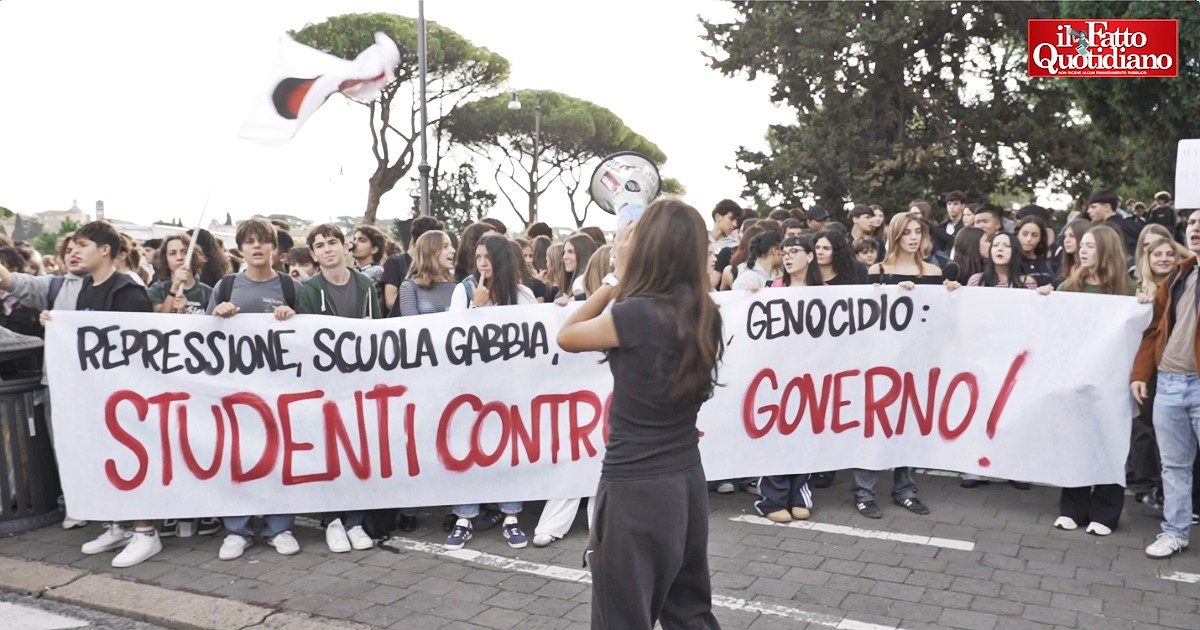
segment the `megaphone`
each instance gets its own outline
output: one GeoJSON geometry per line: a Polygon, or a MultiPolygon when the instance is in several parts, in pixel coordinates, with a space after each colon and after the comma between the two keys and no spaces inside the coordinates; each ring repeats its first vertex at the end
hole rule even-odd
{"type": "Polygon", "coordinates": [[[603,158],[592,174],[589,191],[593,200],[603,210],[619,217],[619,226],[636,220],[650,203],[660,193],[660,178],[658,170],[654,163],[644,156],[632,151],[611,154],[603,158]]]}

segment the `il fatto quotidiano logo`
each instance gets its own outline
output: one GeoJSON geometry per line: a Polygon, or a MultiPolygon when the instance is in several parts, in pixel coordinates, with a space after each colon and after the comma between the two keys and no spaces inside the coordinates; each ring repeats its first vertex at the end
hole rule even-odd
{"type": "Polygon", "coordinates": [[[1028,21],[1028,75],[1040,77],[1174,77],[1178,75],[1178,21],[1171,19],[1086,19],[1077,20],[1039,19],[1028,21]]]}

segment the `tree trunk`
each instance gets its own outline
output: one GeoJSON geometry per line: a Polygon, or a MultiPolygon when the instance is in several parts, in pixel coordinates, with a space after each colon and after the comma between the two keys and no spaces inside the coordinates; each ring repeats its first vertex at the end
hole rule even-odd
{"type": "Polygon", "coordinates": [[[369,182],[369,188],[366,208],[363,219],[364,225],[376,225],[378,207],[383,193],[382,187],[378,185],[375,176],[369,182]]]}

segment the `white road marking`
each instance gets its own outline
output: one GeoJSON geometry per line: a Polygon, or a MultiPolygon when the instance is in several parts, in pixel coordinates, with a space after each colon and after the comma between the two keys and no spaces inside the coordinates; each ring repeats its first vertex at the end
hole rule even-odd
{"type": "Polygon", "coordinates": [[[735,522],[742,522],[760,525],[777,526],[819,531],[829,533],[865,538],[886,540],[966,551],[973,551],[975,547],[975,542],[952,539],[865,529],[847,526],[808,521],[794,521],[785,524],[777,523],[763,517],[751,515],[740,515],[728,519],[735,522]]]}
{"type": "Polygon", "coordinates": [[[1200,574],[1180,572],[1177,571],[1159,576],[1163,579],[1193,584],[1200,583],[1200,574]]]}
{"type": "Polygon", "coordinates": [[[4,627],[8,630],[62,630],[85,627],[89,622],[45,611],[40,609],[7,602],[0,602],[0,619],[4,619],[4,627]]]}
{"type": "MultiPolygon", "coordinates": [[[[443,545],[393,536],[387,544],[404,550],[451,558],[484,566],[496,570],[517,572],[557,580],[586,584],[591,584],[590,574],[587,570],[568,568],[514,559],[469,549],[453,550],[446,549],[443,545]]],[[[799,622],[824,626],[838,630],[900,630],[895,626],[873,624],[811,612],[786,606],[769,604],[714,594],[712,605],[726,609],[751,612],[789,619],[799,622]]]]}

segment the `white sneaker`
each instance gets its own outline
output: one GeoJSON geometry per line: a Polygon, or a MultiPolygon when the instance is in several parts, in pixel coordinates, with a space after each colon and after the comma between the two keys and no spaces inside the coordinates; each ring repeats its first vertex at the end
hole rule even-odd
{"type": "Polygon", "coordinates": [[[1054,521],[1053,526],[1058,529],[1070,531],[1078,528],[1078,524],[1072,519],[1066,516],[1060,516],[1054,521]]]}
{"type": "Polygon", "coordinates": [[[535,535],[533,539],[533,545],[536,547],[543,548],[549,546],[558,539],[549,534],[541,533],[535,535]]]}
{"type": "Polygon", "coordinates": [[[1188,547],[1188,542],[1179,538],[1172,534],[1164,533],[1157,534],[1156,540],[1145,549],[1145,553],[1149,557],[1157,559],[1164,559],[1181,552],[1188,547]]]}
{"type": "Polygon", "coordinates": [[[722,494],[729,494],[735,492],[735,485],[729,481],[725,481],[718,484],[715,492],[722,494]]]}
{"type": "Polygon", "coordinates": [[[340,519],[335,519],[326,527],[326,540],[330,552],[339,553],[349,552],[352,548],[345,529],[340,519]]]}
{"type": "Polygon", "coordinates": [[[91,555],[109,551],[123,547],[130,543],[133,533],[125,529],[115,522],[107,525],[105,531],[98,537],[94,540],[83,544],[81,548],[82,553],[91,555]]]}
{"type": "Polygon", "coordinates": [[[364,529],[360,526],[355,526],[345,532],[353,549],[358,550],[372,549],[375,545],[375,541],[365,533],[364,529]]]}
{"type": "Polygon", "coordinates": [[[1086,529],[1086,533],[1099,536],[1107,536],[1112,534],[1112,529],[1104,525],[1097,522],[1090,522],[1086,529]]]}
{"type": "Polygon", "coordinates": [[[135,531],[129,543],[112,561],[112,566],[118,568],[125,568],[135,566],[159,553],[162,549],[162,545],[156,529],[148,531],[135,531]]]}
{"type": "Polygon", "coordinates": [[[71,529],[85,527],[89,522],[72,518],[69,515],[64,517],[62,524],[63,529],[69,530],[71,529]]]}
{"type": "Polygon", "coordinates": [[[252,540],[238,534],[229,534],[225,538],[219,550],[218,557],[222,560],[231,560],[236,559],[242,556],[245,549],[253,544],[252,540]]]}
{"type": "Polygon", "coordinates": [[[290,531],[284,531],[272,537],[267,541],[269,545],[273,546],[281,555],[293,555],[299,552],[300,546],[290,531]]]}

